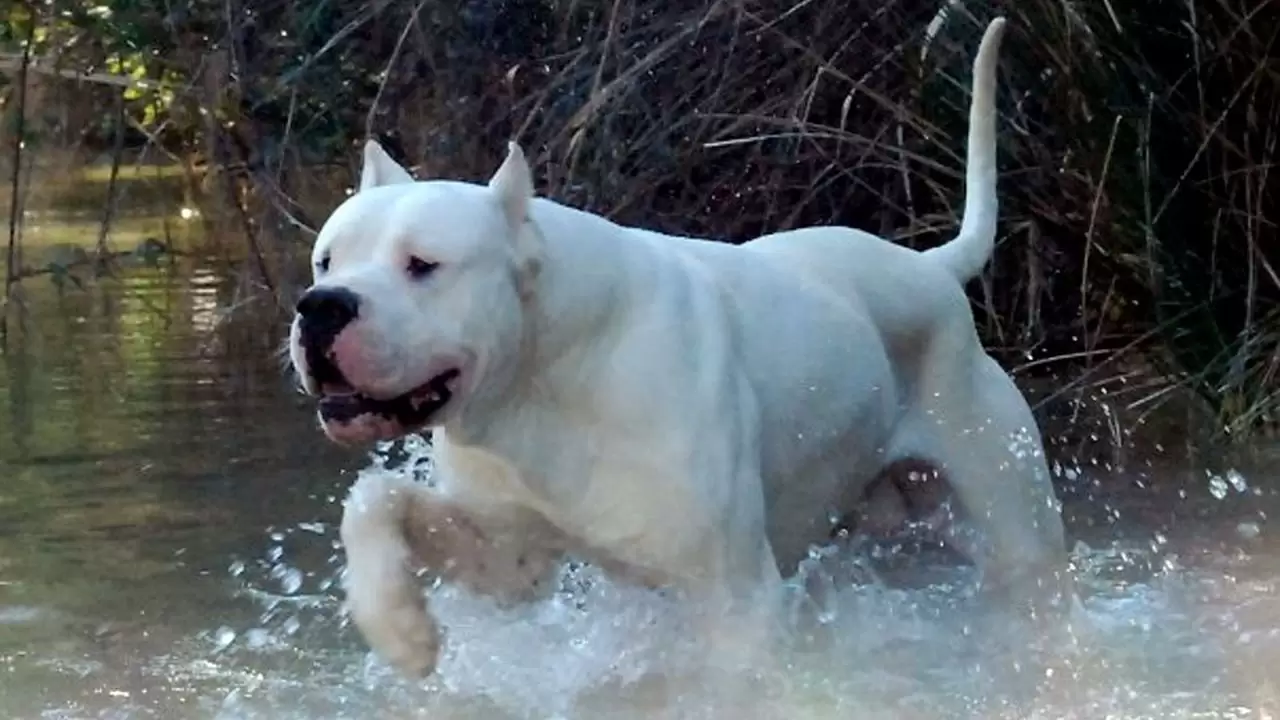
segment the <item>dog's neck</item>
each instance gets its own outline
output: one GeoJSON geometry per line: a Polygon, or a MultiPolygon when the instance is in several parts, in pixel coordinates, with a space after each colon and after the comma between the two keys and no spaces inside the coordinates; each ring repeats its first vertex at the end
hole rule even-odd
{"type": "Polygon", "coordinates": [[[530,275],[524,297],[524,328],[517,359],[498,373],[500,377],[477,388],[464,410],[437,435],[448,442],[494,453],[520,468],[539,428],[526,417],[540,407],[555,408],[558,416],[574,416],[573,409],[586,406],[599,389],[595,387],[603,363],[611,354],[600,350],[615,340],[610,334],[625,326],[616,316],[643,307],[659,270],[652,244],[630,229],[593,215],[539,197],[530,206],[530,220],[540,241],[536,271],[530,275]]]}

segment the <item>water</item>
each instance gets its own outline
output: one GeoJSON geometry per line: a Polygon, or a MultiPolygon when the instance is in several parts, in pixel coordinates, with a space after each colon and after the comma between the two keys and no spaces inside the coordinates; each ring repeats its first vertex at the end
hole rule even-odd
{"type": "Polygon", "coordinates": [[[795,594],[796,639],[778,656],[779,668],[742,685],[685,682],[691,660],[677,607],[655,594],[613,585],[587,568],[570,568],[556,597],[537,605],[505,610],[446,586],[431,591],[450,638],[438,676],[420,685],[402,680],[371,657],[341,615],[336,580],[343,559],[336,532],[341,497],[358,472],[424,472],[422,446],[392,465],[324,443],[305,400],[290,389],[273,354],[284,331],[210,266],[184,261],[173,269],[132,268],[116,278],[58,294],[47,281],[28,285],[27,316],[3,358],[0,508],[0,718],[609,718],[614,717],[923,718],[1268,718],[1280,710],[1280,547],[1270,520],[1279,510],[1265,466],[1212,474],[1175,467],[1115,478],[1088,471],[1068,485],[1067,507],[1080,575],[1081,605],[1069,629],[1031,636],[974,601],[968,571],[920,564],[930,583],[878,582],[875,552],[849,553],[815,561],[807,586],[822,589],[820,607],[795,594]],[[677,678],[665,689],[646,672],[667,670],[677,678]]]}

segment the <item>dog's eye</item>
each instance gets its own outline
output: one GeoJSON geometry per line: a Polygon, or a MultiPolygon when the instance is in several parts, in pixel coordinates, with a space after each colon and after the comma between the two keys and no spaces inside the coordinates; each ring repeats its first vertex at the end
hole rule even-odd
{"type": "Polygon", "coordinates": [[[320,273],[324,273],[328,271],[330,266],[330,256],[326,253],[316,264],[316,268],[320,273]]]}
{"type": "Polygon", "coordinates": [[[410,256],[406,270],[413,279],[422,279],[428,276],[438,267],[438,263],[430,262],[415,256],[410,256]]]}

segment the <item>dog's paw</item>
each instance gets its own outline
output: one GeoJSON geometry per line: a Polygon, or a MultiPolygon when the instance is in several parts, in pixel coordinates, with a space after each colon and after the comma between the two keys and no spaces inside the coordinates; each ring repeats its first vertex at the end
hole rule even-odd
{"type": "Polygon", "coordinates": [[[420,678],[433,674],[438,662],[442,640],[439,625],[429,611],[421,584],[405,563],[397,562],[398,553],[392,548],[385,548],[389,554],[372,558],[362,554],[351,558],[344,578],[347,610],[353,622],[375,654],[405,675],[420,678]]]}
{"type": "Polygon", "coordinates": [[[347,610],[353,622],[374,653],[401,672],[413,677],[424,677],[434,672],[440,652],[441,634],[438,624],[428,610],[422,582],[416,574],[421,565],[409,545],[403,527],[403,520],[414,491],[412,486],[376,478],[357,481],[345,508],[340,533],[348,557],[343,579],[347,610]]]}
{"type": "MultiPolygon", "coordinates": [[[[354,622],[375,654],[401,673],[414,678],[425,678],[435,671],[439,658],[442,641],[439,625],[429,613],[423,600],[419,599],[415,602],[352,602],[349,594],[348,609],[354,622]]],[[[356,592],[354,596],[367,596],[366,592],[356,592]]]]}

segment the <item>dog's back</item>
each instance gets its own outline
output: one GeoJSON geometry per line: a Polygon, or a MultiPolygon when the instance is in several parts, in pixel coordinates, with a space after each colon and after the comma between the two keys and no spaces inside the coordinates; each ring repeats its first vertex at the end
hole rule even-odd
{"type": "MultiPolygon", "coordinates": [[[[877,316],[879,327],[900,329],[906,336],[914,335],[915,320],[943,319],[948,322],[964,320],[949,309],[964,302],[961,286],[979,274],[993,252],[998,211],[996,152],[996,90],[998,55],[1005,24],[1003,18],[992,22],[984,35],[973,65],[973,88],[970,108],[965,179],[965,203],[960,230],[951,242],[921,253],[861,231],[838,227],[814,227],[770,234],[745,244],[743,249],[775,267],[793,270],[843,296],[858,295],[871,313],[877,316]]],[[[722,261],[722,254],[709,248],[700,251],[713,265],[722,261]]]]}

